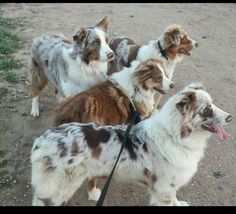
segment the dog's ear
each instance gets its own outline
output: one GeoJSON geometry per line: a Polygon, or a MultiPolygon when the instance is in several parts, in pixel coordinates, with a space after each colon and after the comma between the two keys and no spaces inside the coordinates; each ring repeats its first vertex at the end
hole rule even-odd
{"type": "Polygon", "coordinates": [[[107,32],[108,24],[108,18],[106,15],[104,18],[99,21],[96,25],[96,27],[100,27],[106,32],[107,32]]]}
{"type": "Polygon", "coordinates": [[[181,39],[181,32],[179,28],[177,27],[175,27],[171,29],[167,32],[168,36],[169,39],[171,43],[177,46],[180,45],[181,39]]]}
{"type": "Polygon", "coordinates": [[[78,44],[82,42],[86,35],[86,29],[83,27],[78,30],[80,31],[77,31],[75,35],[73,37],[74,42],[76,42],[78,44]]]}
{"type": "Polygon", "coordinates": [[[196,83],[192,83],[189,85],[185,87],[189,89],[200,90],[206,90],[206,88],[202,83],[198,82],[196,83]]]}
{"type": "Polygon", "coordinates": [[[149,63],[146,61],[141,63],[137,66],[136,71],[136,77],[138,78],[139,82],[139,83],[143,83],[144,82],[148,79],[150,78],[151,73],[153,69],[153,66],[149,63]]]}
{"type": "Polygon", "coordinates": [[[186,115],[186,113],[193,110],[196,106],[196,93],[193,91],[189,91],[191,92],[184,92],[183,95],[184,95],[181,101],[176,104],[176,108],[179,110],[182,115],[186,115]]]}

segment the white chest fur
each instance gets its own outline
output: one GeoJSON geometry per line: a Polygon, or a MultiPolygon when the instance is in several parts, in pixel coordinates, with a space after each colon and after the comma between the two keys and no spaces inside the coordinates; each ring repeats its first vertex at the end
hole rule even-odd
{"type": "Polygon", "coordinates": [[[66,62],[68,66],[68,75],[64,77],[61,78],[61,86],[62,92],[66,97],[75,95],[76,94],[86,90],[99,83],[105,80],[101,73],[107,73],[107,62],[93,61],[88,64],[90,65],[88,65],[82,61],[81,60],[79,56],[75,59],[71,58],[69,54],[72,52],[72,49],[69,50],[65,49],[63,51],[63,57],[66,62]]]}

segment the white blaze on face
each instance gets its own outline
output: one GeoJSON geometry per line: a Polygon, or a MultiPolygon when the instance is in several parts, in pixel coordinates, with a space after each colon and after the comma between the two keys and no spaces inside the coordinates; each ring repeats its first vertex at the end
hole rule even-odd
{"type": "Polygon", "coordinates": [[[101,42],[99,54],[100,54],[100,60],[103,61],[108,61],[112,60],[114,56],[114,53],[113,52],[107,43],[105,37],[105,32],[98,28],[95,28],[96,33],[100,39],[101,42]],[[109,54],[112,54],[113,56],[112,58],[109,58],[109,54]]]}
{"type": "Polygon", "coordinates": [[[164,91],[166,91],[172,88],[173,88],[174,82],[173,82],[168,78],[167,77],[165,74],[165,73],[162,68],[158,63],[157,65],[158,67],[162,73],[163,78],[162,81],[162,88],[160,88],[164,91]]]}
{"type": "Polygon", "coordinates": [[[217,107],[213,104],[212,105],[211,104],[214,116],[215,117],[217,121],[219,121],[221,125],[225,125],[226,121],[227,118],[230,114],[224,111],[217,107]]]}

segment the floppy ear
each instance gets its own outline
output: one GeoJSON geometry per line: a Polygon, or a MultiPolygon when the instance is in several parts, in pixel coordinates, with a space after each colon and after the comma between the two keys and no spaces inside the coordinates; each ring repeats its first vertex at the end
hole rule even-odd
{"type": "Polygon", "coordinates": [[[73,36],[73,40],[77,43],[81,43],[85,37],[86,35],[86,29],[82,27],[83,28],[79,28],[81,29],[73,36]]]}
{"type": "Polygon", "coordinates": [[[108,17],[106,16],[95,25],[98,27],[102,27],[105,32],[107,32],[108,24],[108,17]]]}
{"type": "Polygon", "coordinates": [[[181,41],[180,34],[180,29],[176,27],[176,28],[173,29],[168,32],[168,35],[171,43],[178,46],[178,44],[179,46],[181,41]]]}
{"type": "Polygon", "coordinates": [[[191,91],[192,92],[183,92],[184,96],[181,101],[176,104],[176,108],[179,110],[182,115],[186,115],[187,112],[191,111],[195,108],[196,104],[196,96],[195,92],[191,91]]]}
{"type": "Polygon", "coordinates": [[[146,62],[142,62],[136,69],[137,73],[136,71],[136,76],[139,80],[140,84],[141,83],[145,81],[150,77],[153,67],[146,62]]]}
{"type": "Polygon", "coordinates": [[[191,89],[198,90],[206,90],[206,88],[203,84],[198,82],[199,83],[192,83],[185,88],[191,89]]]}

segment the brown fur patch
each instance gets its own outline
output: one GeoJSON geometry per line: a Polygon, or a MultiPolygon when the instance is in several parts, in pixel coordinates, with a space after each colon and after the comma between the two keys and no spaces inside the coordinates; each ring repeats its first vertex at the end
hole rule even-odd
{"type": "Polygon", "coordinates": [[[135,45],[131,47],[129,52],[128,61],[128,67],[130,67],[132,61],[136,59],[138,52],[140,48],[140,46],[139,45],[135,45]]]}
{"type": "Polygon", "coordinates": [[[192,131],[188,126],[183,126],[180,131],[181,131],[181,138],[182,138],[186,137],[190,135],[192,131]]]}
{"type": "Polygon", "coordinates": [[[154,90],[154,86],[160,88],[162,88],[162,84],[163,76],[161,71],[157,65],[163,67],[163,62],[159,60],[155,60],[151,59],[140,64],[137,68],[137,72],[135,76],[137,82],[141,85],[144,90],[154,90]]]}
{"type": "Polygon", "coordinates": [[[100,143],[105,143],[109,140],[110,136],[110,133],[107,131],[103,129],[98,130],[94,130],[90,125],[86,126],[82,126],[81,128],[81,131],[84,133],[85,139],[90,148],[94,149],[98,147],[100,143]]]}
{"type": "Polygon", "coordinates": [[[121,90],[117,88],[110,82],[106,82],[98,85],[86,91],[69,98],[64,102],[59,105],[55,111],[55,115],[53,125],[56,126],[60,125],[64,123],[75,122],[86,123],[93,122],[100,125],[109,125],[126,124],[131,121],[130,108],[129,109],[130,102],[128,98],[123,94],[121,90]]]}
{"type": "Polygon", "coordinates": [[[157,180],[157,177],[154,173],[151,178],[151,179],[154,184],[157,180]]]}
{"type": "Polygon", "coordinates": [[[92,153],[92,157],[96,159],[98,159],[99,158],[102,151],[102,149],[99,145],[99,147],[97,147],[94,149],[93,149],[92,153]]]}
{"type": "Polygon", "coordinates": [[[119,71],[118,65],[117,58],[113,59],[113,60],[108,62],[108,72],[107,73],[109,76],[113,74],[114,73],[119,71]]]}
{"type": "Polygon", "coordinates": [[[146,103],[142,101],[140,102],[136,102],[134,103],[137,110],[142,116],[142,118],[145,118],[149,116],[151,109],[150,107],[145,104],[146,103]]]}
{"type": "Polygon", "coordinates": [[[57,167],[53,165],[52,159],[48,156],[44,156],[43,158],[45,167],[45,171],[48,172],[54,171],[56,168],[57,167]]]}
{"type": "Polygon", "coordinates": [[[96,185],[97,181],[95,177],[91,179],[88,181],[87,187],[87,191],[91,191],[95,186],[96,188],[96,185]]]}
{"type": "Polygon", "coordinates": [[[71,151],[71,156],[75,156],[78,155],[79,151],[78,143],[75,141],[72,143],[71,149],[70,153],[71,151]]]}
{"type": "Polygon", "coordinates": [[[101,27],[105,30],[106,33],[108,26],[108,18],[106,15],[102,20],[98,21],[100,22],[96,24],[96,26],[101,27]]]}
{"type": "Polygon", "coordinates": [[[48,81],[48,80],[44,73],[42,72],[38,73],[40,72],[32,72],[31,78],[32,90],[32,96],[34,97],[39,95],[40,91],[42,91],[45,86],[47,85],[48,81]]]}
{"type": "Polygon", "coordinates": [[[182,100],[176,104],[176,108],[180,111],[182,115],[184,115],[189,111],[193,111],[196,107],[197,99],[196,101],[196,96],[195,92],[186,92],[188,93],[184,93],[184,96],[182,100]]]}

